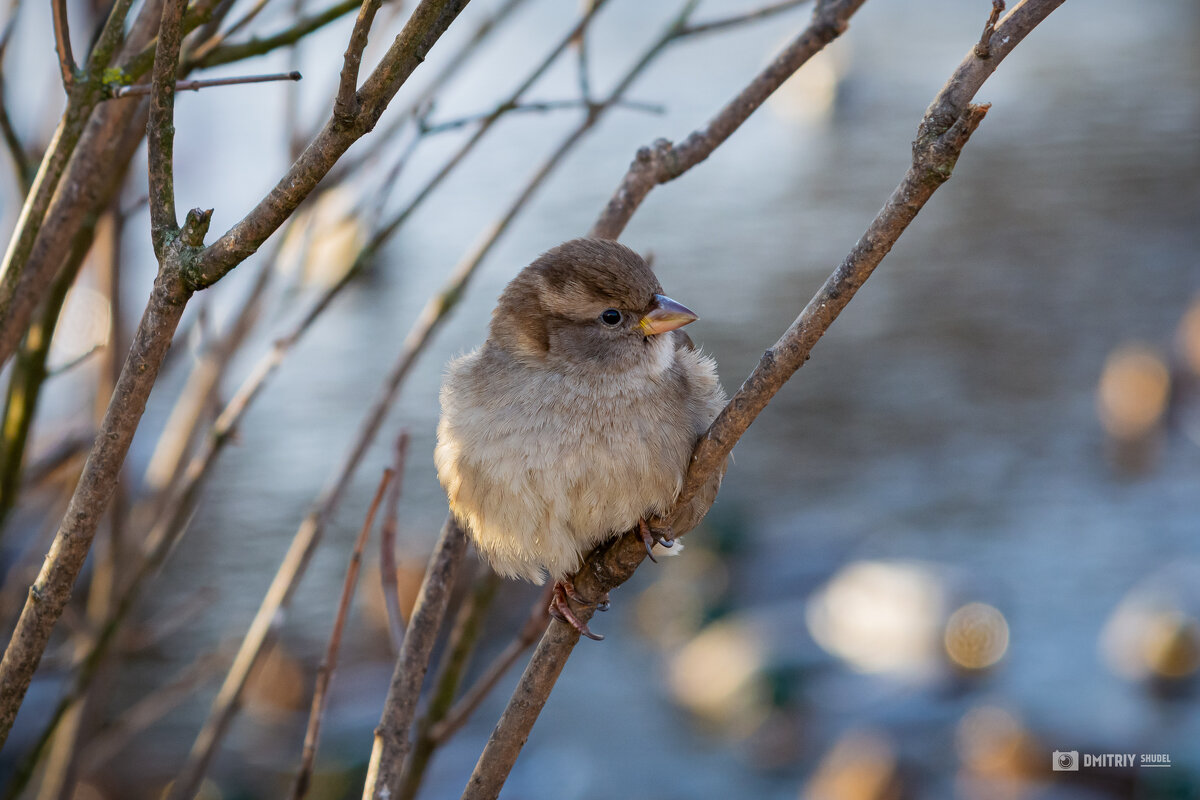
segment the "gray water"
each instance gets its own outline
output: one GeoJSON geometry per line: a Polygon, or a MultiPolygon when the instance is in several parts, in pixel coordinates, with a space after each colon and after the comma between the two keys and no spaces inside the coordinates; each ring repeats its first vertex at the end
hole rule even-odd
{"type": "MultiPolygon", "coordinates": [[[[1127,796],[1127,784],[1092,780],[1048,782],[1050,750],[1171,753],[1170,775],[1195,795],[1200,758],[1200,718],[1190,694],[1166,700],[1113,672],[1098,649],[1103,627],[1130,589],[1170,567],[1200,562],[1200,449],[1182,426],[1170,429],[1150,470],[1132,478],[1115,469],[1095,409],[1095,389],[1108,354],[1132,340],[1170,352],[1178,323],[1200,288],[1200,58],[1200,11],[1188,0],[1136,4],[1071,0],[1014,52],[977,98],[994,104],[954,172],[798,373],[741,441],[711,520],[679,559],[645,567],[596,625],[609,639],[578,647],[512,775],[506,797],[567,798],[792,797],[844,731],[871,728],[898,752],[911,796],[970,796],[957,780],[956,726],[971,707],[1002,706],[1031,732],[1040,759],[1032,789],[1038,797],[1127,796]],[[807,598],[854,561],[920,562],[947,576],[956,598],[987,601],[1005,615],[1011,636],[1005,657],[983,676],[861,674],[815,644],[804,619],[807,598]],[[684,611],[765,637],[758,669],[774,691],[769,717],[701,724],[672,697],[671,664],[698,626],[684,611]],[[678,598],[706,594],[693,609],[678,598]]],[[[705,164],[652,194],[622,238],[653,256],[665,290],[700,313],[691,336],[717,358],[725,386],[732,392],[852,245],[903,173],[919,115],[981,30],[986,2],[869,2],[834,49],[829,82],[787,87],[791,104],[765,107],[705,164]],[[836,87],[836,99],[826,111],[795,112],[836,87]]],[[[226,453],[187,538],[156,585],[164,608],[204,588],[215,598],[205,614],[132,665],[120,693],[132,698],[223,639],[241,637],[304,511],[331,473],[421,305],[572,120],[564,115],[507,120],[389,247],[377,270],[348,291],[289,359],[226,453]]],[[[673,48],[639,83],[632,95],[668,105],[664,116],[615,111],[556,173],[486,262],[457,313],[414,370],[300,590],[283,632],[285,648],[311,671],[324,645],[351,540],[400,427],[413,434],[400,524],[404,554],[423,558],[445,512],[431,461],[439,372],[447,359],[483,340],[490,308],[507,279],[541,250],[587,230],[637,147],[661,136],[680,138],[714,112],[807,19],[805,12],[673,48]]],[[[224,230],[278,177],[278,92],[242,90],[185,97],[180,103],[179,204],[217,206],[212,229],[224,230]]],[[[362,768],[391,667],[383,632],[369,615],[353,619],[322,752],[329,772],[362,768]]],[[[276,796],[298,754],[305,710],[243,716],[214,770],[230,796],[276,796]]],[[[539,2],[505,30],[439,108],[446,117],[478,109],[509,88],[576,11],[575,5],[539,2]]],[[[177,767],[215,690],[211,685],[124,751],[114,773],[166,780],[177,767]]],[[[596,85],[605,86],[654,34],[646,6],[617,0],[598,16],[592,44],[596,85]]],[[[456,796],[516,676],[512,676],[431,767],[427,797],[456,796]]],[[[346,26],[339,26],[304,50],[304,95],[316,107],[329,93],[346,26]]],[[[498,651],[535,594],[515,584],[504,588],[479,664],[498,651]]],[[[423,149],[397,193],[402,199],[455,143],[448,137],[423,149]]],[[[253,278],[247,263],[209,300],[218,321],[253,278]]],[[[540,98],[571,96],[575,77],[564,66],[533,93],[540,98]]],[[[145,428],[156,433],[171,406],[166,391],[153,397],[145,428]]],[[[304,299],[290,296],[271,311],[276,331],[304,299]]],[[[83,401],[61,396],[53,408],[65,417],[83,401]]],[[[129,307],[141,306],[145,285],[127,286],[129,307]]],[[[149,267],[145,244],[132,237],[127,247],[149,267]]],[[[133,464],[149,457],[148,436],[134,447],[133,464]]],[[[262,333],[239,368],[271,341],[262,333]]],[[[706,2],[700,16],[738,7],[706,2]]]]}

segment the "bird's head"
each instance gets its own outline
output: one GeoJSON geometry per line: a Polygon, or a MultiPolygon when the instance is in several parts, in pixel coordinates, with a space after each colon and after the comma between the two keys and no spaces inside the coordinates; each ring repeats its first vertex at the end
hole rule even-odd
{"type": "Polygon", "coordinates": [[[663,294],[659,282],[645,261],[633,250],[615,241],[599,239],[574,239],[547,251],[522,271],[506,287],[492,316],[490,341],[520,361],[547,364],[562,368],[589,365],[589,369],[620,372],[672,356],[676,346],[670,333],[697,319],[696,314],[663,294]]]}

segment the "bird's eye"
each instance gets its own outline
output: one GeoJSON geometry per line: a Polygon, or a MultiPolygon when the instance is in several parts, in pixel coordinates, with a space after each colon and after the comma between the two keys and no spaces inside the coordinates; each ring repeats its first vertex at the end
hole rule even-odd
{"type": "Polygon", "coordinates": [[[605,325],[612,326],[618,325],[622,320],[622,316],[621,312],[615,309],[607,309],[600,314],[600,319],[605,325]]]}

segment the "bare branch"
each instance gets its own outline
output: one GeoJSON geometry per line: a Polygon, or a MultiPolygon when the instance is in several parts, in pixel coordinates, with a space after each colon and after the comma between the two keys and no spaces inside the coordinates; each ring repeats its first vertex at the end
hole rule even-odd
{"type": "Polygon", "coordinates": [[[501,578],[487,566],[481,564],[476,576],[471,594],[459,610],[446,642],[445,650],[425,713],[417,724],[412,752],[404,768],[397,800],[415,800],[428,765],[439,743],[430,734],[431,728],[442,719],[451,706],[463,675],[472,657],[485,619],[501,582],[501,578]]]}
{"type": "MultiPolygon", "coordinates": [[[[913,149],[912,165],[862,238],[788,330],[771,349],[698,443],[676,509],[680,509],[708,477],[723,464],[734,444],[787,379],[806,361],[816,342],[873,271],[937,188],[948,179],[962,148],[985,114],[988,107],[969,104],[977,90],[1007,53],[1064,0],[1023,0],[994,35],[992,58],[980,59],[971,51],[925,113],[913,149]]],[[[579,636],[571,626],[552,620],[476,766],[462,800],[496,798],[579,636]]],[[[574,582],[577,592],[587,600],[597,600],[630,577],[646,556],[638,536],[630,532],[590,553],[574,582]]],[[[576,611],[585,623],[594,610],[585,606],[576,611]]],[[[611,201],[600,220],[609,219],[614,206],[611,201]]],[[[616,215],[620,229],[629,218],[616,215]]]]}
{"type": "Polygon", "coordinates": [[[66,5],[66,0],[52,0],[51,4],[55,42],[64,89],[69,90],[74,81],[76,65],[72,51],[70,39],[68,15],[66,5]]]}
{"type": "Polygon", "coordinates": [[[467,721],[487,696],[526,650],[538,641],[549,619],[548,608],[549,598],[547,593],[539,597],[532,607],[529,617],[515,637],[491,663],[488,668],[449,710],[440,722],[431,727],[430,736],[438,745],[451,738],[467,721]]]}
{"type": "Polygon", "coordinates": [[[574,38],[581,34],[607,0],[594,0],[573,28],[565,34],[521,83],[492,113],[485,117],[470,138],[449,158],[438,172],[421,188],[407,205],[376,231],[366,247],[364,257],[369,258],[403,225],[415,210],[468,155],[507,109],[515,107],[524,93],[533,86],[558,58],[574,38]]]}
{"type": "Polygon", "coordinates": [[[358,79],[363,53],[367,44],[368,35],[377,11],[382,4],[382,0],[363,0],[344,55],[344,61],[334,105],[334,118],[346,124],[352,123],[360,108],[357,95],[358,79]]]}
{"type": "Polygon", "coordinates": [[[366,148],[361,156],[340,161],[338,165],[347,170],[357,169],[361,163],[375,153],[380,145],[391,140],[408,122],[430,106],[433,98],[470,60],[479,49],[481,44],[495,29],[527,0],[506,0],[494,12],[479,23],[468,38],[443,64],[442,68],[415,96],[402,112],[393,116],[390,123],[376,136],[374,147],[366,148]]]}
{"type": "Polygon", "coordinates": [[[10,115],[5,98],[5,80],[2,63],[0,63],[0,132],[13,165],[13,169],[18,191],[21,196],[28,194],[33,179],[34,169],[24,145],[17,134],[10,115]]]}
{"type": "MultiPolygon", "coordinates": [[[[532,101],[506,107],[502,113],[543,113],[568,109],[588,109],[593,105],[592,101],[574,100],[532,101]]],[[[455,130],[487,119],[496,114],[494,110],[434,123],[422,123],[419,128],[424,134],[433,135],[455,130]]],[[[665,114],[665,107],[660,104],[630,100],[611,103],[612,107],[618,107],[655,114],[665,114]]]]}
{"type": "Polygon", "coordinates": [[[341,0],[319,13],[302,18],[286,29],[276,34],[260,38],[255,37],[244,42],[227,44],[223,43],[229,32],[218,36],[200,45],[189,57],[189,66],[207,68],[266,54],[276,49],[294,44],[309,34],[342,17],[359,6],[359,0],[341,0]]]}
{"type": "Polygon", "coordinates": [[[85,745],[82,756],[84,774],[96,771],[112,760],[139,733],[148,728],[176,707],[190,699],[196,690],[211,681],[228,660],[228,647],[202,655],[166,685],[140,699],[119,717],[112,726],[97,733],[85,745]]]}
{"type": "Polygon", "coordinates": [[[362,106],[352,125],[332,117],[275,187],[252,211],[198,257],[189,271],[189,284],[198,289],[209,286],[250,255],[281,225],[316,186],[353,142],[372,129],[388,103],[465,6],[469,0],[422,0],[377,68],[367,80],[358,94],[362,106]]]}
{"type": "Polygon", "coordinates": [[[755,21],[768,18],[782,12],[792,10],[810,0],[785,0],[777,3],[712,21],[686,25],[680,33],[680,37],[684,37],[713,32],[755,21]]]}
{"type": "Polygon", "coordinates": [[[161,263],[166,256],[167,239],[178,232],[173,179],[174,101],[179,52],[182,39],[182,20],[187,0],[165,0],[154,63],[147,135],[151,233],[155,251],[161,263]]]}
{"type": "Polygon", "coordinates": [[[398,525],[398,510],[409,438],[408,430],[402,430],[397,438],[395,453],[394,469],[399,477],[392,485],[387,498],[384,520],[381,527],[380,550],[380,570],[381,586],[387,612],[390,635],[394,650],[398,653],[403,639],[404,622],[400,604],[395,555],[395,541],[398,525]]]}
{"type": "Polygon", "coordinates": [[[402,767],[411,747],[409,734],[430,657],[467,544],[467,536],[450,515],[446,522],[430,560],[396,664],[380,723],[377,728],[363,793],[364,800],[386,800],[397,793],[402,767]]]}
{"type": "Polygon", "coordinates": [[[355,544],[348,567],[338,608],[324,659],[319,668],[305,737],[301,762],[290,796],[295,800],[300,800],[307,794],[315,761],[320,735],[321,724],[327,703],[327,694],[336,666],[344,626],[355,591],[362,555],[378,509],[390,484],[400,480],[396,473],[388,467],[384,472],[355,544]]]}
{"type": "Polygon", "coordinates": [[[60,313],[67,294],[73,284],[91,243],[94,224],[84,227],[77,235],[67,259],[60,270],[36,319],[24,338],[15,358],[5,400],[0,438],[0,524],[16,505],[21,483],[21,476],[28,438],[38,408],[42,385],[49,376],[47,358],[60,313]]]}
{"type": "Polygon", "coordinates": [[[981,59],[986,59],[990,57],[990,40],[995,31],[995,27],[1000,16],[1005,9],[1005,4],[1004,0],[993,0],[993,4],[992,11],[986,23],[979,42],[976,46],[974,50],[975,55],[981,59]]]}
{"type": "MultiPolygon", "coordinates": [[[[203,88],[222,86],[284,81],[298,81],[302,79],[302,75],[297,70],[285,73],[277,73],[214,79],[199,79],[175,82],[175,91],[197,91],[203,88]]],[[[135,85],[118,87],[113,90],[112,97],[117,98],[149,94],[152,89],[152,85],[148,84],[135,85]]]]}
{"type": "Polygon", "coordinates": [[[604,212],[589,234],[601,238],[617,238],[638,206],[653,187],[674,179],[705,159],[721,144],[789,77],[813,56],[844,31],[850,18],[866,0],[821,0],[814,9],[812,23],[704,127],[693,131],[684,142],[675,146],[661,138],[650,148],[642,148],[604,212]]]}

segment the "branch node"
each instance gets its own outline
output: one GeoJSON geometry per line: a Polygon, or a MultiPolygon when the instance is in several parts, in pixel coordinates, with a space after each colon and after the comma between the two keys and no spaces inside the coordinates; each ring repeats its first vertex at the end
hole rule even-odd
{"type": "Polygon", "coordinates": [[[1004,0],[993,0],[992,9],[980,39],[974,48],[974,52],[975,56],[981,59],[987,59],[991,57],[990,46],[990,40],[995,31],[995,27],[1001,15],[1005,9],[1005,4],[1004,0]]]}
{"type": "Polygon", "coordinates": [[[208,230],[214,208],[207,209],[193,208],[187,213],[181,235],[181,239],[184,245],[195,248],[203,247],[203,240],[208,230]]]}

